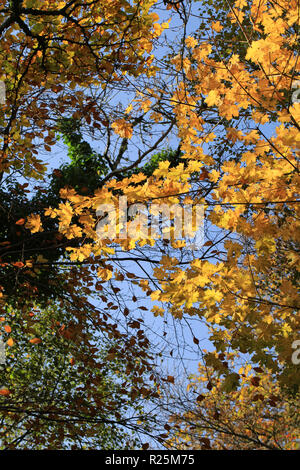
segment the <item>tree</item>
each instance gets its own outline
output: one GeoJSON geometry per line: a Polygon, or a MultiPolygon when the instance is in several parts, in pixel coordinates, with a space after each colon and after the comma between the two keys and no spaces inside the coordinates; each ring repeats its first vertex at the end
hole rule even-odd
{"type": "MultiPolygon", "coordinates": [[[[50,150],[55,141],[53,120],[58,113],[62,114],[71,107],[75,116],[96,112],[94,102],[85,102],[83,90],[90,85],[103,87],[104,94],[107,83],[120,80],[123,73],[139,74],[150,64],[143,43],[159,35],[158,30],[153,30],[154,20],[149,11],[153,3],[140,1],[132,4],[121,1],[109,6],[104,1],[94,0],[84,4],[75,0],[64,2],[49,0],[41,6],[36,0],[9,1],[3,0],[0,15],[0,30],[2,47],[0,59],[1,69],[1,79],[5,81],[7,93],[6,101],[1,118],[1,125],[4,130],[1,161],[1,172],[22,171],[23,175],[38,178],[45,172],[45,165],[37,157],[39,145],[35,140],[41,139],[46,150],[50,150]]],[[[101,121],[104,117],[96,115],[95,119],[101,121]]]]}
{"type": "Polygon", "coordinates": [[[150,434],[155,430],[150,428],[150,418],[145,420],[145,404],[153,394],[147,383],[151,374],[146,362],[146,341],[140,348],[138,361],[136,357],[134,344],[126,344],[126,339],[114,327],[105,326],[101,317],[106,315],[96,310],[88,302],[79,310],[69,306],[49,301],[48,306],[43,309],[36,307],[30,311],[27,304],[20,310],[7,309],[7,317],[1,317],[5,339],[9,350],[5,364],[1,366],[0,404],[1,434],[0,439],[2,449],[127,449],[138,445],[137,432],[150,434]],[[140,374],[144,371],[141,391],[138,392],[140,374]],[[142,391],[143,399],[139,396],[142,391]]]}
{"type": "MultiPolygon", "coordinates": [[[[3,180],[4,206],[2,220],[8,213],[14,222],[12,230],[3,225],[3,253],[2,310],[7,305],[29,309],[36,303],[44,308],[50,293],[52,301],[74,305],[75,318],[96,289],[109,312],[99,327],[114,337],[116,348],[130,359],[134,397],[149,396],[144,386],[144,373],[150,372],[151,366],[142,318],[129,315],[130,302],[139,300],[129,289],[140,289],[144,297],[160,303],[152,308],[153,317],[169,315],[182,326],[187,321],[195,348],[201,353],[196,325],[204,324],[216,353],[203,352],[203,365],[217,374],[216,389],[207,400],[218,400],[225,416],[232,402],[248,423],[259,422],[253,433],[267,432],[267,440],[256,439],[252,446],[274,448],[274,416],[279,412],[281,424],[286,419],[294,426],[289,414],[299,389],[297,366],[292,360],[294,341],[298,338],[299,320],[298,288],[299,284],[299,103],[291,98],[293,83],[299,72],[297,41],[298,13],[296,1],[269,2],[223,1],[212,2],[204,0],[199,13],[199,30],[189,36],[189,1],[165,4],[171,17],[182,23],[182,36],[169,43],[163,57],[157,49],[169,22],[160,23],[156,12],[149,13],[152,4],[115,4],[113,28],[107,6],[97,0],[88,4],[48,2],[44,11],[24,3],[3,8],[2,34],[5,54],[18,63],[17,71],[5,62],[4,70],[9,83],[7,101],[3,117],[4,138],[2,170],[7,172],[7,182],[3,180]],[[154,201],[161,206],[204,206],[206,211],[205,241],[198,253],[190,253],[184,242],[173,237],[166,243],[149,232],[145,236],[133,215],[124,222],[121,218],[120,196],[126,197],[128,207],[138,203],[148,208],[154,201]],[[55,171],[48,186],[54,199],[48,206],[47,187],[38,190],[38,196],[16,204],[4,185],[15,187],[16,196],[27,188],[11,182],[23,164],[24,176],[37,179],[46,169],[36,157],[40,142],[49,151],[59,131],[69,147],[70,161],[55,171]],[[264,371],[262,381],[280,391],[280,408],[269,403],[269,396],[255,400],[255,392],[234,368],[227,368],[220,357],[227,353],[246,355],[254,367],[264,371]],[[97,228],[101,218],[97,209],[108,204],[116,208],[117,231],[114,235],[99,239],[97,228]],[[162,154],[170,138],[176,138],[177,153],[162,154]],[[9,51],[12,41],[11,28],[19,28],[17,46],[9,51]],[[115,90],[128,100],[119,106],[112,97],[115,90]],[[241,397],[245,398],[246,405],[255,402],[253,414],[246,413],[241,397]],[[123,311],[125,318],[122,328],[118,328],[119,314],[123,311]],[[131,272],[126,262],[138,266],[139,273],[131,272]],[[123,228],[131,229],[125,238],[120,235],[123,228]],[[272,417],[266,424],[263,418],[265,411],[272,417]],[[90,140],[98,140],[102,143],[97,149],[90,140]],[[116,302],[109,301],[118,288],[116,302]],[[231,394],[227,401],[223,393],[225,389],[231,394]],[[39,245],[46,248],[41,258],[39,245]],[[36,19],[44,26],[39,32],[36,19]],[[46,282],[48,269],[53,277],[46,282]],[[128,327],[138,331],[128,335],[128,327]],[[74,27],[79,38],[74,40],[74,27]]],[[[241,431],[240,447],[247,446],[245,427],[236,416],[236,432],[241,431]]],[[[227,435],[229,423],[226,415],[222,422],[227,435]]],[[[154,376],[150,379],[155,385],[157,394],[159,380],[154,376]]],[[[175,377],[166,375],[163,379],[172,384],[175,377]]],[[[224,445],[233,446],[230,434],[224,445]]],[[[283,437],[280,446],[285,448],[287,440],[283,437]]],[[[222,444],[214,434],[217,447],[222,444]]]]}
{"type": "Polygon", "coordinates": [[[253,367],[249,364],[243,366],[235,373],[233,368],[235,359],[233,354],[216,354],[210,353],[210,363],[208,367],[199,364],[199,374],[192,377],[187,391],[179,389],[169,397],[165,410],[170,417],[166,428],[169,432],[169,449],[225,450],[299,450],[299,396],[292,398],[282,393],[280,384],[276,383],[269,372],[258,367],[253,367]],[[226,376],[220,374],[220,369],[231,369],[231,373],[226,376]],[[215,365],[219,368],[219,373],[214,370],[215,365]]]}
{"type": "MultiPolygon", "coordinates": [[[[190,57],[175,57],[174,61],[180,70],[184,59],[185,77],[174,96],[174,109],[177,119],[184,158],[205,164],[213,186],[208,194],[200,190],[193,202],[207,206],[207,219],[218,229],[216,238],[207,240],[204,255],[183,269],[171,261],[156,269],[155,274],[162,282],[152,299],[171,303],[174,314],[181,317],[183,313],[205,319],[211,330],[211,338],[218,351],[223,354],[228,347],[251,355],[253,362],[267,367],[280,376],[281,386],[287,386],[292,394],[299,386],[299,376],[296,365],[291,362],[293,341],[298,337],[299,317],[297,260],[299,247],[298,213],[299,209],[299,103],[291,103],[288,92],[298,71],[297,54],[294,31],[297,27],[297,4],[289,3],[261,5],[254,1],[249,4],[245,2],[228,3],[224,13],[244,40],[240,50],[223,52],[228,35],[219,22],[207,20],[207,26],[214,36],[214,40],[201,36],[201,42],[194,38],[187,38],[186,42],[191,51],[190,57]],[[210,111],[218,113],[213,132],[209,131],[196,112],[198,102],[204,99],[210,111]],[[217,142],[217,133],[231,144],[229,154],[222,149],[222,161],[211,152],[217,142]],[[275,132],[268,124],[276,121],[275,132]],[[204,152],[203,145],[208,143],[208,151],[204,152]]],[[[218,2],[217,9],[224,7],[224,2],[218,2]]]]}

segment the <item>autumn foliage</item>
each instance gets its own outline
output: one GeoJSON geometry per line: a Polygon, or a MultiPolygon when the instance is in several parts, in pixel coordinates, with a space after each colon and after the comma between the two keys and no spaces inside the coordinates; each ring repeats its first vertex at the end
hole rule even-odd
{"type": "Polygon", "coordinates": [[[275,2],[218,0],[197,2],[113,1],[94,0],[90,2],[48,0],[42,3],[32,0],[6,2],[0,1],[0,78],[6,84],[6,101],[0,110],[1,145],[0,270],[1,332],[7,347],[7,363],[1,366],[0,412],[3,426],[0,432],[1,448],[140,448],[155,440],[161,447],[181,449],[299,449],[299,359],[294,346],[299,340],[299,284],[300,200],[299,196],[300,106],[295,83],[299,80],[299,6],[296,0],[275,2]],[[151,211],[150,205],[204,207],[204,242],[196,251],[189,250],[184,238],[175,238],[173,226],[170,239],[154,237],[151,231],[141,236],[134,215],[123,221],[119,209],[120,197],[126,197],[128,207],[141,203],[151,211]],[[116,207],[116,235],[100,239],[97,227],[101,219],[97,208],[108,205],[116,207]],[[175,373],[177,360],[193,353],[200,365],[189,377],[175,373]],[[185,331],[185,343],[181,344],[176,335],[169,340],[172,326],[185,331]],[[174,362],[171,374],[159,361],[164,354],[174,362]],[[64,165],[59,166],[57,152],[64,152],[64,165]],[[203,337],[210,345],[205,350],[200,346],[203,337]],[[173,28],[181,35],[174,39],[173,28]]]}

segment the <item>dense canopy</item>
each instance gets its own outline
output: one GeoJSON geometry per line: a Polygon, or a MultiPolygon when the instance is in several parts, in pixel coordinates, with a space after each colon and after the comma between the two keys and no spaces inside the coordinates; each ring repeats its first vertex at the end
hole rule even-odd
{"type": "Polygon", "coordinates": [[[300,199],[299,195],[300,113],[299,6],[297,0],[184,0],[180,1],[130,0],[44,0],[0,0],[0,78],[5,99],[0,99],[0,331],[6,354],[0,365],[0,449],[207,449],[248,450],[299,449],[300,338],[299,333],[300,199]],[[193,213],[205,214],[190,225],[193,213]],[[191,244],[196,232],[201,235],[191,244]]]}

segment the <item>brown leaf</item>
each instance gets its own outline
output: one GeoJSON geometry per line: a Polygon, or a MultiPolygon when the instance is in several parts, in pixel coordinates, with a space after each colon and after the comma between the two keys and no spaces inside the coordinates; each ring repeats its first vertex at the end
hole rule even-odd
{"type": "Polygon", "coordinates": [[[200,395],[197,396],[196,401],[201,402],[206,398],[205,395],[200,394],[200,395]]]}
{"type": "Polygon", "coordinates": [[[257,394],[253,397],[253,401],[255,402],[259,400],[264,401],[264,396],[261,394],[257,394]]]}
{"type": "Polygon", "coordinates": [[[211,449],[210,442],[211,441],[207,438],[203,437],[199,439],[201,443],[202,442],[204,444],[203,447],[205,449],[211,449]]]}
{"type": "Polygon", "coordinates": [[[256,377],[252,377],[251,380],[251,382],[253,386],[258,387],[260,382],[260,378],[255,376],[256,377]]]}
{"type": "Polygon", "coordinates": [[[212,390],[213,387],[211,382],[208,382],[207,387],[205,387],[209,390],[212,390]]]}
{"type": "Polygon", "coordinates": [[[127,272],[126,274],[128,278],[136,278],[136,275],[132,273],[127,272]]]}

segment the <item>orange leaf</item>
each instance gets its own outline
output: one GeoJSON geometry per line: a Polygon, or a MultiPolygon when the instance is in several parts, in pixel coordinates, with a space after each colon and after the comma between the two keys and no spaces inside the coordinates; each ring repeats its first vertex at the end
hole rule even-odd
{"type": "Polygon", "coordinates": [[[20,268],[24,267],[24,263],[19,261],[14,263],[13,262],[13,266],[20,268]]]}
{"type": "Polygon", "coordinates": [[[19,219],[16,223],[16,225],[23,225],[25,223],[25,219],[23,218],[19,219]]]}
{"type": "Polygon", "coordinates": [[[43,341],[39,338],[32,338],[34,339],[30,339],[29,342],[33,344],[38,344],[42,342],[43,341]]]}
{"type": "Polygon", "coordinates": [[[8,396],[12,393],[7,389],[1,389],[0,391],[0,395],[4,396],[8,396]]]}
{"type": "Polygon", "coordinates": [[[7,333],[10,333],[11,331],[11,327],[9,325],[5,325],[4,328],[7,333]]]}

